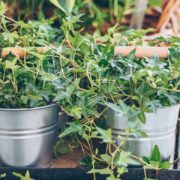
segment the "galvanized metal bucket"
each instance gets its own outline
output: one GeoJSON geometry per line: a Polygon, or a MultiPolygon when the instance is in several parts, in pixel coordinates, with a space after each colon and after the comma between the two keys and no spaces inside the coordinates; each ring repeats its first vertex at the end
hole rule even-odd
{"type": "MultiPolygon", "coordinates": [[[[177,131],[178,135],[178,139],[177,137],[178,141],[178,144],[177,142],[178,148],[177,152],[178,150],[177,155],[179,159],[180,157],[180,122],[179,120],[178,122],[178,133],[177,131]]],[[[178,161],[177,166],[178,169],[180,169],[180,161],[178,161]]],[[[180,112],[179,114],[179,119],[180,121],[180,112]]]]}
{"type": "Polygon", "coordinates": [[[52,105],[44,106],[44,107],[25,109],[0,109],[0,166],[27,167],[46,167],[50,165],[52,160],[53,152],[53,147],[57,137],[57,124],[59,113],[59,107],[54,104],[52,105]]]}
{"type": "MultiPolygon", "coordinates": [[[[147,113],[145,114],[146,118],[146,123],[141,125],[140,129],[144,131],[147,135],[149,137],[138,137],[133,134],[129,134],[129,135],[125,144],[124,149],[131,152],[134,155],[139,157],[146,156],[150,156],[152,149],[154,145],[158,145],[159,148],[162,156],[163,160],[173,160],[174,156],[175,144],[175,133],[178,116],[179,110],[179,105],[158,109],[156,113],[147,113]]],[[[120,135],[122,139],[123,140],[124,140],[126,135],[125,131],[128,127],[128,122],[127,118],[122,116],[122,115],[115,111],[110,109],[105,116],[107,123],[112,129],[114,138],[118,141],[116,142],[119,143],[119,139],[118,136],[120,135]]]]}

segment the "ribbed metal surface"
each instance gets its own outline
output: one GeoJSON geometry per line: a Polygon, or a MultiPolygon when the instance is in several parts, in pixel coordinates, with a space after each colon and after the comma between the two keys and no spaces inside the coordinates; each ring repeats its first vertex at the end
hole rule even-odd
{"type": "MultiPolygon", "coordinates": [[[[158,109],[156,113],[147,113],[145,114],[146,118],[146,124],[141,124],[137,127],[145,132],[149,136],[144,138],[142,137],[137,137],[133,134],[129,134],[129,136],[124,146],[125,149],[135,155],[139,157],[145,156],[149,156],[151,153],[152,149],[154,145],[158,145],[159,148],[163,159],[165,160],[169,160],[169,159],[173,160],[174,156],[175,144],[175,132],[178,116],[179,109],[179,105],[176,106],[168,107],[160,109],[158,109]]],[[[124,117],[120,114],[119,113],[112,110],[109,110],[105,116],[107,120],[107,124],[112,128],[113,134],[118,144],[120,140],[118,139],[119,134],[121,136],[121,140],[124,140],[126,135],[125,131],[128,127],[128,122],[126,117],[124,117]]]]}
{"type": "MultiPolygon", "coordinates": [[[[178,128],[178,133],[177,131],[178,135],[178,138],[177,136],[178,144],[177,142],[178,148],[177,152],[178,150],[177,155],[178,157],[176,158],[180,158],[180,113],[179,111],[179,115],[178,128]]],[[[177,166],[178,169],[180,169],[180,161],[178,161],[177,166]]]]}
{"type": "Polygon", "coordinates": [[[44,106],[44,107],[28,109],[0,109],[0,166],[29,167],[48,167],[52,160],[52,150],[56,139],[57,133],[57,124],[59,109],[57,105],[44,106]]]}

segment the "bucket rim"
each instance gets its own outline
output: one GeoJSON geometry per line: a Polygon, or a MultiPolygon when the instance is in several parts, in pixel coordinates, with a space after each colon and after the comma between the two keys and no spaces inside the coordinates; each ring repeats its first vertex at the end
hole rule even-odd
{"type": "MultiPolygon", "coordinates": [[[[170,106],[163,106],[156,109],[158,110],[164,110],[169,108],[178,107],[180,108],[180,103],[176,103],[178,104],[174,104],[170,106]]],[[[147,113],[155,113],[153,112],[144,112],[147,113]]],[[[110,108],[109,109],[114,111],[116,111],[110,108]]],[[[117,110],[117,112],[118,112],[118,111],[117,110]]]]}
{"type": "Polygon", "coordinates": [[[59,107],[58,104],[54,103],[52,104],[51,104],[43,106],[32,108],[0,108],[0,111],[31,111],[43,109],[54,107],[56,106],[59,107]]]}

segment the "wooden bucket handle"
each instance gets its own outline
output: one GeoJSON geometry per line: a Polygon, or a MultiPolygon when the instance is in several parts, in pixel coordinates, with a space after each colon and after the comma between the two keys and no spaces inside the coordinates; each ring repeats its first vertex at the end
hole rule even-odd
{"type": "Polygon", "coordinates": [[[159,57],[160,58],[167,58],[169,53],[168,47],[162,47],[146,46],[117,46],[116,45],[114,54],[117,55],[122,55],[123,57],[127,57],[130,52],[135,49],[136,50],[135,55],[136,58],[140,58],[145,57],[150,58],[155,55],[159,57]]]}
{"type": "MultiPolygon", "coordinates": [[[[163,47],[145,46],[116,46],[114,52],[115,55],[119,55],[119,54],[125,57],[129,55],[128,54],[133,50],[136,49],[135,56],[135,57],[140,58],[145,57],[149,58],[153,56],[154,55],[158,56],[160,58],[167,58],[168,56],[168,48],[170,47],[163,47]]],[[[1,56],[2,58],[6,58],[9,53],[13,54],[15,56],[20,59],[24,58],[27,54],[26,48],[16,47],[9,47],[7,48],[3,48],[2,51],[1,56]]],[[[40,53],[44,53],[47,52],[50,48],[48,47],[38,47],[34,48],[40,53]]]]}
{"type": "MultiPolygon", "coordinates": [[[[18,58],[22,59],[23,58],[27,55],[27,53],[26,48],[16,47],[6,47],[8,48],[3,48],[2,50],[1,57],[4,58],[9,54],[11,53],[12,54],[18,58]]],[[[47,51],[51,48],[47,47],[36,47],[34,48],[38,51],[36,52],[43,53],[47,52],[47,51]]]]}

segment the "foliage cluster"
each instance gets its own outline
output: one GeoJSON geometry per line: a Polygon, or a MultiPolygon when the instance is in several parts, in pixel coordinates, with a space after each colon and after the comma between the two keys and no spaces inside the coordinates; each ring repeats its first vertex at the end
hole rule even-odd
{"type": "MultiPolygon", "coordinates": [[[[80,12],[84,14],[81,20],[82,20],[81,24],[83,24],[83,28],[92,32],[96,31],[97,32],[105,33],[106,29],[116,24],[122,24],[121,30],[128,28],[123,24],[124,18],[128,17],[132,12],[136,11],[135,7],[136,3],[136,0],[74,0],[43,0],[34,1],[30,0],[23,0],[19,1],[13,0],[6,0],[8,7],[7,15],[14,19],[20,20],[24,19],[26,21],[30,19],[34,19],[39,20],[50,18],[56,23],[53,24],[57,27],[61,21],[65,13],[66,15],[67,6],[71,7],[73,6],[69,5],[74,3],[74,7],[71,12],[76,16],[80,12]],[[55,6],[59,8],[60,10],[56,9],[55,6]],[[14,10],[12,12],[11,6],[14,10]]],[[[162,0],[148,0],[148,6],[152,8],[155,7],[161,7],[162,0]]]]}

